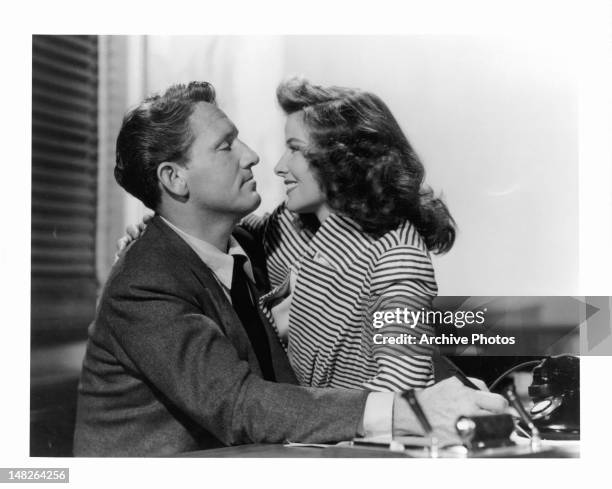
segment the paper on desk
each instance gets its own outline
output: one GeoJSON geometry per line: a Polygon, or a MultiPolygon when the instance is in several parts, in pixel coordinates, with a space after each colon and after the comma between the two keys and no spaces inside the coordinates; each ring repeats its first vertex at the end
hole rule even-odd
{"type": "Polygon", "coordinates": [[[399,443],[407,447],[415,447],[422,448],[429,447],[431,442],[429,437],[415,436],[397,436],[392,438],[388,435],[381,435],[377,436],[361,438],[356,438],[354,441],[365,443],[388,445],[394,442],[399,443]]]}
{"type": "Polygon", "coordinates": [[[307,443],[303,443],[289,442],[289,441],[282,446],[292,448],[300,447],[321,448],[325,448],[335,446],[335,444],[325,444],[307,443]]]}
{"type": "MultiPolygon", "coordinates": [[[[543,447],[564,447],[569,449],[572,448],[580,448],[580,440],[557,440],[541,439],[539,444],[543,447]]],[[[514,432],[510,437],[511,441],[513,441],[518,445],[527,445],[530,443],[530,439],[516,432],[514,432]]]]}

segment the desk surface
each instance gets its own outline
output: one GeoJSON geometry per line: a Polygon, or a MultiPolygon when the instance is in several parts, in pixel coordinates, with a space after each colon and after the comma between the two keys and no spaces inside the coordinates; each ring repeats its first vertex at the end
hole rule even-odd
{"type": "MultiPolygon", "coordinates": [[[[410,458],[415,457],[414,453],[394,452],[387,450],[364,448],[354,448],[334,446],[325,448],[307,447],[288,447],[278,444],[252,444],[232,447],[198,451],[181,454],[182,457],[205,458],[410,458]]],[[[527,453],[526,449],[523,453],[493,452],[475,454],[476,458],[514,458],[518,457],[525,458],[579,458],[579,447],[577,443],[565,445],[557,445],[539,453],[527,453]]]]}
{"type": "Polygon", "coordinates": [[[280,444],[252,444],[214,449],[197,451],[181,454],[182,457],[223,458],[318,458],[322,457],[321,453],[323,449],[319,448],[303,447],[288,448],[280,444]]]}

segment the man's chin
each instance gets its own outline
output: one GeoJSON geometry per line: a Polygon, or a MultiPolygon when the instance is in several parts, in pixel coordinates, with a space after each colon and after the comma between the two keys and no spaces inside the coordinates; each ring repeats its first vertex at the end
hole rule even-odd
{"type": "Polygon", "coordinates": [[[253,194],[249,200],[251,202],[245,204],[244,209],[245,207],[245,216],[249,214],[257,209],[261,202],[261,197],[258,193],[254,191],[253,194]]]}

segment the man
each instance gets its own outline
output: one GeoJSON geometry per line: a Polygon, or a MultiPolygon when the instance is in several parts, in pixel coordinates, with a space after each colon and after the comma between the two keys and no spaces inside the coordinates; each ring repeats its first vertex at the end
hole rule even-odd
{"type": "MultiPolygon", "coordinates": [[[[172,86],[161,96],[152,97],[126,115],[118,138],[115,174],[118,184],[157,212],[142,236],[125,253],[113,269],[102,294],[95,321],[92,326],[80,384],[74,450],[78,456],[119,456],[170,455],[189,450],[255,442],[322,442],[349,439],[360,434],[394,433],[422,433],[407,403],[396,394],[340,389],[318,389],[298,386],[283,349],[271,327],[254,307],[258,286],[266,287],[265,268],[257,265],[261,255],[256,243],[235,227],[239,220],[256,208],[260,201],[251,170],[259,157],[239,139],[236,127],[216,105],[213,87],[204,82],[172,86]],[[244,248],[251,252],[253,263],[248,260],[244,248]]],[[[500,411],[506,406],[501,396],[467,389],[453,378],[416,394],[436,430],[449,431],[458,415],[500,411]]]]}

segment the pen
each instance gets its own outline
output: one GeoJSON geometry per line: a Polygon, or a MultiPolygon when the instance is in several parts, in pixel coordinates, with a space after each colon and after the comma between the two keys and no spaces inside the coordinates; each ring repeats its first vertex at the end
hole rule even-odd
{"type": "Polygon", "coordinates": [[[445,356],[441,354],[440,358],[446,363],[453,375],[457,377],[465,386],[477,390],[482,390],[472,382],[453,362],[445,356]]]}

